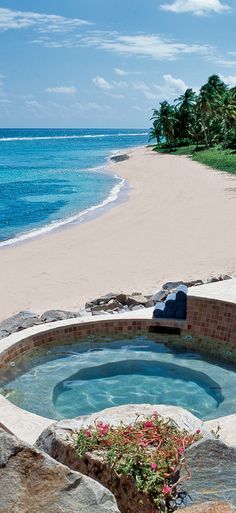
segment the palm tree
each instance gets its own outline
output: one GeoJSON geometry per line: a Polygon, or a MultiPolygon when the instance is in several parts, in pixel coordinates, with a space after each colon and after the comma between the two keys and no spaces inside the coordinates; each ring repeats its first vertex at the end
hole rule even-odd
{"type": "Polygon", "coordinates": [[[154,110],[152,118],[150,118],[154,120],[153,125],[158,131],[165,139],[167,143],[170,148],[172,147],[176,137],[176,111],[174,107],[170,105],[167,101],[160,102],[160,110],[154,110]]]}
{"type": "Polygon", "coordinates": [[[158,145],[161,141],[161,137],[162,135],[161,128],[158,126],[159,125],[154,123],[152,128],[150,129],[149,134],[149,140],[147,141],[151,142],[155,138],[158,145]]]}
{"type": "Polygon", "coordinates": [[[195,92],[189,87],[180,97],[175,100],[178,111],[179,130],[181,139],[188,139],[190,135],[190,128],[193,122],[195,108],[196,106],[196,100],[197,96],[195,92]]]}
{"type": "Polygon", "coordinates": [[[222,119],[223,130],[224,138],[224,144],[225,148],[227,145],[227,141],[228,129],[236,120],[236,87],[234,92],[234,90],[226,90],[223,97],[222,96],[222,100],[220,108],[220,112],[222,119]]]}

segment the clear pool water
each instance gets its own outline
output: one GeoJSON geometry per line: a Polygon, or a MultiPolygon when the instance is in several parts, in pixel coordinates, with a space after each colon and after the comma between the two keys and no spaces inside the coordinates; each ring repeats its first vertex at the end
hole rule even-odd
{"type": "Polygon", "coordinates": [[[200,418],[207,419],[229,414],[236,411],[236,373],[233,366],[224,366],[216,362],[209,361],[198,354],[174,349],[141,336],[130,340],[89,339],[84,342],[50,348],[46,351],[23,357],[5,373],[0,382],[0,391],[13,403],[25,409],[50,418],[69,418],[93,413],[109,407],[131,403],[169,404],[183,406],[200,418]]]}

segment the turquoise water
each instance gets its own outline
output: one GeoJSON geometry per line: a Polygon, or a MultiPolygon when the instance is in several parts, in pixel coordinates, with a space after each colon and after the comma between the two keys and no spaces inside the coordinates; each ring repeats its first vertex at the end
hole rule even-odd
{"type": "Polygon", "coordinates": [[[236,375],[234,367],[221,365],[217,362],[208,361],[198,354],[178,351],[149,339],[141,337],[130,340],[89,340],[71,345],[55,347],[46,352],[24,357],[3,376],[0,383],[1,390],[11,402],[23,408],[46,417],[58,419],[90,414],[109,407],[131,403],[170,404],[184,407],[200,418],[208,419],[230,414],[236,411],[236,375]]]}
{"type": "Polygon", "coordinates": [[[107,163],[107,158],[117,152],[133,147],[147,144],[147,131],[140,129],[34,129],[0,129],[0,245],[30,237],[38,233],[45,232],[68,222],[86,219],[86,215],[95,207],[101,207],[115,200],[121,188],[124,184],[119,177],[104,172],[104,167],[107,163]]]}

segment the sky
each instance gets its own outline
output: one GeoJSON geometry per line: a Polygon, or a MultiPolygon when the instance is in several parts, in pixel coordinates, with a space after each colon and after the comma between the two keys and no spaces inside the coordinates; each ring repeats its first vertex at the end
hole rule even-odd
{"type": "Polygon", "coordinates": [[[0,127],[30,127],[93,127],[142,128],[149,127],[153,108],[158,108],[159,102],[165,99],[172,102],[182,94],[188,86],[197,91],[212,73],[217,73],[231,86],[236,85],[236,0],[38,0],[0,0],[0,127]]]}

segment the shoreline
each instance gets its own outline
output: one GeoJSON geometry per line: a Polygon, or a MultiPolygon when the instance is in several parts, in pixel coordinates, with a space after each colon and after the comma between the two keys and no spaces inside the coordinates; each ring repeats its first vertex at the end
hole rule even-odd
{"type": "MultiPolygon", "coordinates": [[[[111,189],[108,196],[101,202],[76,213],[68,217],[62,218],[34,229],[20,233],[13,238],[0,241],[0,249],[8,247],[17,246],[29,242],[34,239],[39,239],[53,232],[57,233],[68,228],[79,225],[82,223],[86,223],[103,215],[111,208],[112,208],[127,200],[129,188],[129,182],[114,172],[112,173],[114,178],[118,180],[116,184],[111,189]]],[[[128,148],[126,154],[121,151],[116,154],[106,157],[106,163],[98,168],[96,167],[86,170],[90,170],[94,173],[110,174],[109,168],[109,164],[118,162],[129,159],[128,152],[134,148],[128,148]]]]}
{"type": "Polygon", "coordinates": [[[0,253],[0,273],[3,302],[0,313],[0,319],[4,319],[21,310],[31,310],[39,313],[51,309],[64,309],[77,311],[83,307],[85,302],[97,296],[110,292],[123,292],[139,291],[149,293],[157,289],[166,281],[187,280],[207,277],[216,274],[236,274],[236,242],[235,197],[236,179],[203,166],[184,157],[157,154],[147,147],[125,150],[130,159],[106,165],[106,170],[119,175],[129,183],[128,201],[116,203],[115,208],[109,208],[104,214],[87,222],[74,225],[31,240],[27,243],[2,247],[0,253]]]}

